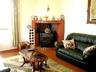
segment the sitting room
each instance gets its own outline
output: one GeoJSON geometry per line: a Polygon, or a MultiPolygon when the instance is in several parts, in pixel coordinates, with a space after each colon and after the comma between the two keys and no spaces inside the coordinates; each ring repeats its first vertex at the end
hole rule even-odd
{"type": "Polygon", "coordinates": [[[0,25],[0,52],[0,72],[50,72],[96,72],[96,24],[96,1],[94,0],[0,0],[0,11],[1,9],[0,16],[0,20],[1,18],[0,25]]]}

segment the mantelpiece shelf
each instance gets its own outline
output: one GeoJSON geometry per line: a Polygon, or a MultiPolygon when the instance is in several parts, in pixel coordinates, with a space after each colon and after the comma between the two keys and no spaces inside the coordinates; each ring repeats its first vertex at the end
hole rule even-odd
{"type": "Polygon", "coordinates": [[[62,23],[60,22],[64,20],[46,20],[48,21],[44,20],[33,20],[32,24],[33,22],[38,23],[56,23],[54,24],[62,23]]]}

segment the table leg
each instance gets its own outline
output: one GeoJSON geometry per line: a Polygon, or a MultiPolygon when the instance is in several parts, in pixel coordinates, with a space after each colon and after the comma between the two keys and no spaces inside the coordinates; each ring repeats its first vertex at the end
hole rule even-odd
{"type": "Polygon", "coordinates": [[[47,65],[47,61],[45,61],[45,65],[44,63],[45,67],[49,67],[47,65]]]}
{"type": "Polygon", "coordinates": [[[33,67],[32,65],[33,71],[34,72],[35,72],[35,62],[32,62],[33,67]]]}
{"type": "Polygon", "coordinates": [[[23,67],[25,63],[29,63],[30,62],[26,59],[25,58],[24,56],[23,58],[24,62],[23,63],[20,67],[23,67]]]}
{"type": "Polygon", "coordinates": [[[25,63],[25,58],[23,57],[24,62],[23,63],[20,67],[24,67],[23,66],[25,63]]]}

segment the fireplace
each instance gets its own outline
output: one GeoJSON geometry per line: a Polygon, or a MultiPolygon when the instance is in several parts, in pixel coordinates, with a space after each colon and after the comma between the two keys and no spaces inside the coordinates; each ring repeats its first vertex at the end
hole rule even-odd
{"type": "Polygon", "coordinates": [[[59,41],[64,39],[64,20],[32,20],[32,26],[35,31],[35,46],[48,47],[54,47],[54,43],[55,41],[59,41]]]}
{"type": "Polygon", "coordinates": [[[54,46],[54,42],[58,39],[57,38],[56,34],[57,36],[56,31],[56,25],[54,24],[48,23],[44,24],[46,23],[37,23],[36,28],[36,33],[40,34],[39,35],[39,46],[44,47],[53,47],[54,46]]]}

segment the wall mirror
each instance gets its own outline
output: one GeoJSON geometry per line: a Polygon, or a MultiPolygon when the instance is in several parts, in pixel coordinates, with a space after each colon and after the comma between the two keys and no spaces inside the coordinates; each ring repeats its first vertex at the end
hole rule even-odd
{"type": "Polygon", "coordinates": [[[94,24],[96,24],[96,0],[88,0],[88,4],[87,15],[87,23],[94,24]]]}

